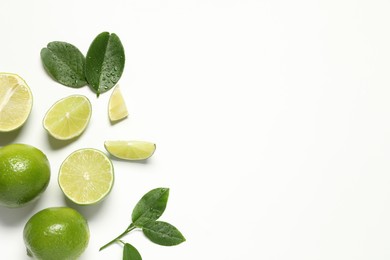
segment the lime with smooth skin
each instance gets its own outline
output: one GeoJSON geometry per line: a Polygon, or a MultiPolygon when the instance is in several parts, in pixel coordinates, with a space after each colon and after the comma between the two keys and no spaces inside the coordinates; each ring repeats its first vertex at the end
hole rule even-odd
{"type": "Polygon", "coordinates": [[[31,217],[26,224],[23,231],[24,242],[27,250],[27,254],[35,259],[42,260],[75,260],[84,252],[88,245],[90,236],[87,220],[79,213],[74,209],[67,207],[52,207],[40,211],[31,217]]]}
{"type": "Polygon", "coordinates": [[[46,190],[50,179],[50,164],[45,154],[40,150],[32,146],[24,144],[12,144],[0,148],[0,205],[8,207],[20,207],[39,198],[42,193],[46,190]]]}

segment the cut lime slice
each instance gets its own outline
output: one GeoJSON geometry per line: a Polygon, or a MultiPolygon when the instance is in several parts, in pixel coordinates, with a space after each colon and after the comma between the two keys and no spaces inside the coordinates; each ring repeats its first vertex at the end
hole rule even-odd
{"type": "Polygon", "coordinates": [[[58,101],[49,109],[44,118],[43,123],[45,129],[55,138],[61,140],[66,140],[71,139],[80,135],[84,131],[88,124],[91,116],[92,111],[91,104],[88,98],[84,96],[80,95],[73,95],[62,99],[58,101]]]}
{"type": "Polygon", "coordinates": [[[108,110],[109,118],[112,121],[117,121],[126,118],[128,115],[128,113],[126,105],[118,85],[116,86],[113,91],[110,97],[109,102],[109,106],[108,110]]]}
{"type": "Polygon", "coordinates": [[[29,116],[32,108],[32,104],[33,100],[31,90],[23,79],[19,76],[15,74],[5,73],[0,73],[0,132],[8,132],[17,129],[23,125],[29,116]]]}
{"type": "Polygon", "coordinates": [[[144,160],[152,156],[155,151],[156,147],[154,143],[142,141],[105,141],[104,145],[107,151],[112,155],[118,158],[126,160],[144,160]]]}
{"type": "Polygon", "coordinates": [[[111,160],[102,152],[96,149],[84,148],[86,149],[81,149],[74,152],[67,157],[62,164],[59,171],[58,181],[61,189],[67,198],[77,204],[82,205],[89,205],[97,203],[106,197],[111,191],[114,181],[114,170],[111,160]]]}

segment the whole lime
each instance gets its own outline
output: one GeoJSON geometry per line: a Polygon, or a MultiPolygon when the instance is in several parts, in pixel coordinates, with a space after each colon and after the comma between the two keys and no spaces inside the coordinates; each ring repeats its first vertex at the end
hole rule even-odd
{"type": "Polygon", "coordinates": [[[66,207],[52,207],[40,211],[31,217],[26,224],[23,232],[24,242],[26,246],[28,255],[40,260],[72,260],[76,259],[84,252],[88,245],[89,239],[89,228],[86,219],[74,209],[66,207]]]}
{"type": "Polygon", "coordinates": [[[45,154],[40,150],[32,146],[24,144],[12,144],[0,148],[0,205],[11,207],[19,207],[23,206],[27,203],[38,199],[42,193],[46,190],[50,179],[50,164],[45,154]]]}

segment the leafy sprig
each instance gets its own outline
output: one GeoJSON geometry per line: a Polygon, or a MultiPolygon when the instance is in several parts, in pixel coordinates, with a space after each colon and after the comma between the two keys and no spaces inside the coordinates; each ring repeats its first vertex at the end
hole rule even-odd
{"type": "Polygon", "coordinates": [[[154,243],[164,246],[172,246],[180,244],[186,240],[179,230],[174,226],[166,222],[158,221],[158,220],[165,211],[169,195],[169,188],[156,188],[145,194],[135,206],[132,213],[132,221],[125,231],[99,249],[102,250],[115,243],[123,244],[123,260],[140,260],[142,259],[137,249],[130,244],[122,241],[121,239],[135,229],[140,228],[147,238],[154,243]]]}

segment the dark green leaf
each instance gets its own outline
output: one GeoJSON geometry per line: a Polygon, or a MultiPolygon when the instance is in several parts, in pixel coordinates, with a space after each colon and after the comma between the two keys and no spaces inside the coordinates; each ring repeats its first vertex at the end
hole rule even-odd
{"type": "Polygon", "coordinates": [[[123,253],[123,260],[142,260],[142,258],[140,254],[137,249],[130,244],[129,243],[125,243],[123,253]]]}
{"type": "Polygon", "coordinates": [[[85,58],[83,54],[74,46],[68,43],[64,42],[54,41],[56,42],[50,42],[47,46],[47,48],[43,48],[40,53],[42,62],[45,69],[56,81],[64,85],[71,87],[78,88],[86,85],[87,84],[84,73],[85,69],[85,58]]]}
{"type": "Polygon", "coordinates": [[[152,190],[145,194],[137,204],[133,210],[132,215],[132,220],[134,225],[138,227],[142,227],[145,223],[156,220],[162,215],[166,207],[169,195],[169,188],[157,188],[152,190]]]}
{"type": "Polygon", "coordinates": [[[87,54],[85,75],[89,84],[98,95],[111,89],[119,80],[123,72],[125,63],[125,56],[124,49],[120,40],[116,34],[111,34],[108,32],[103,32],[96,37],[90,46],[87,54]]]}
{"type": "Polygon", "coordinates": [[[148,238],[153,242],[160,245],[167,246],[172,246],[177,245],[185,241],[184,237],[178,229],[172,225],[168,223],[160,221],[153,221],[145,224],[143,228],[142,227],[143,232],[147,238],[148,238]]]}

